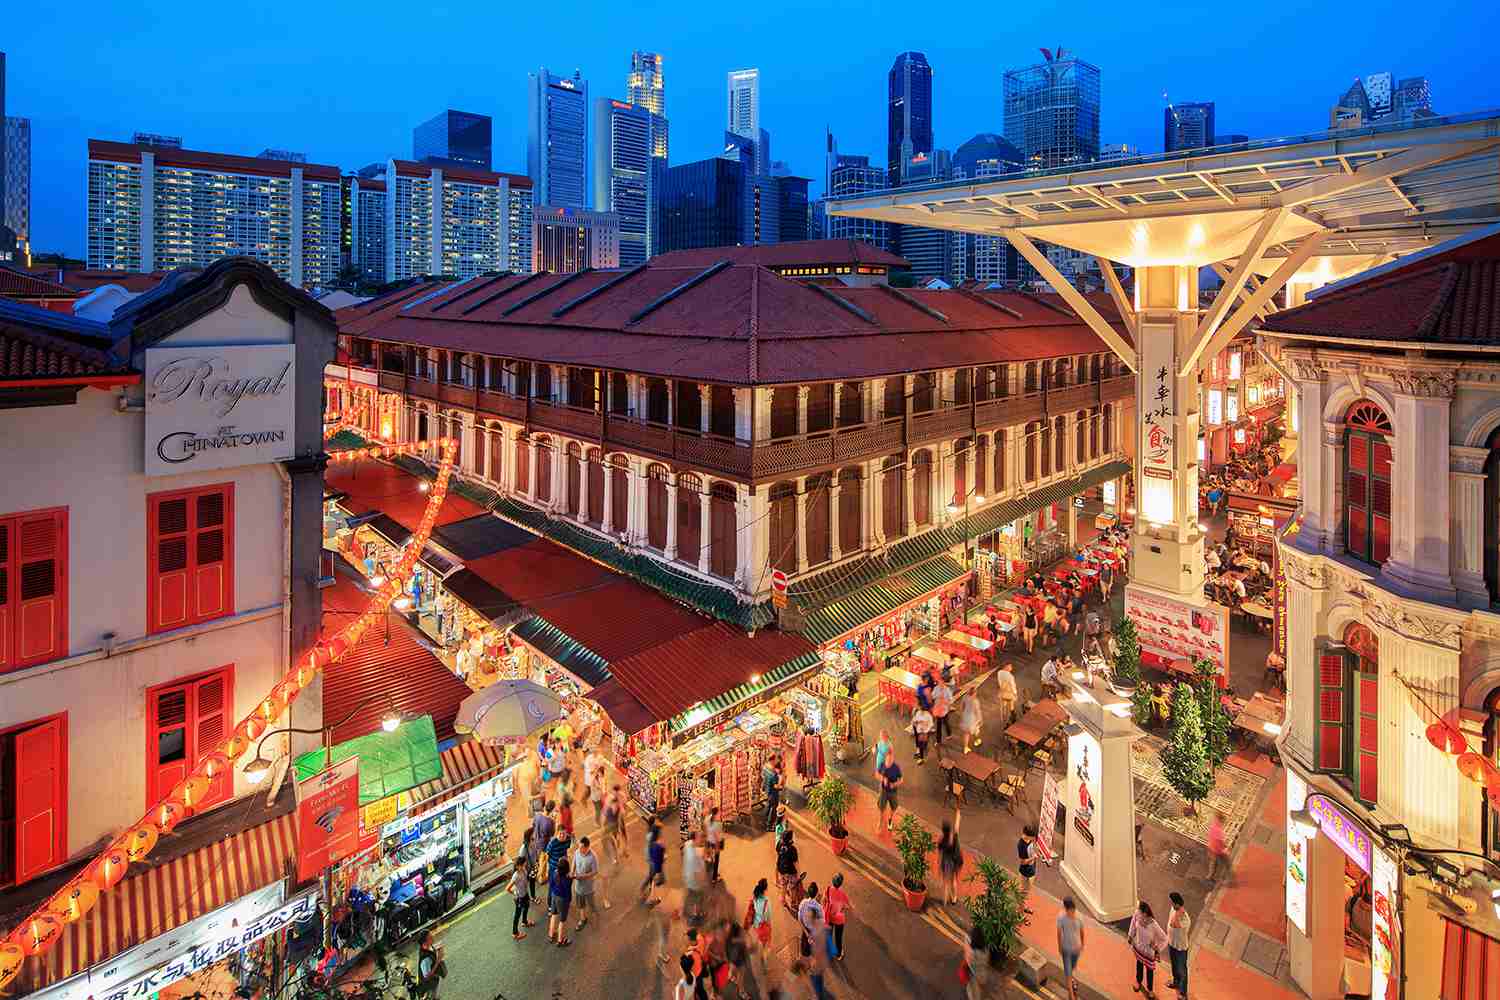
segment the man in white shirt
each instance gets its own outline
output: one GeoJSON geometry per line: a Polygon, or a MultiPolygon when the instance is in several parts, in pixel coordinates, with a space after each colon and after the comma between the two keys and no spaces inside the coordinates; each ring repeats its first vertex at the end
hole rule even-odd
{"type": "Polygon", "coordinates": [[[683,914],[691,926],[697,926],[703,918],[703,905],[707,874],[705,851],[705,834],[700,830],[683,846],[682,855],[684,894],[683,914]]]}
{"type": "Polygon", "coordinates": [[[1211,570],[1217,570],[1223,565],[1218,553],[1210,547],[1205,554],[1205,559],[1207,567],[1211,570]]]}
{"type": "Polygon", "coordinates": [[[1243,577],[1236,576],[1234,580],[1233,589],[1236,596],[1241,602],[1247,599],[1247,590],[1244,582],[1243,577]]]}
{"type": "Polygon", "coordinates": [[[940,680],[938,684],[933,691],[933,705],[931,712],[935,722],[935,736],[937,743],[941,744],[950,731],[948,717],[951,710],[953,699],[953,691],[946,681],[940,680]]]}
{"type": "Polygon", "coordinates": [[[1041,671],[1041,680],[1044,694],[1049,694],[1055,691],[1060,691],[1059,673],[1058,664],[1055,658],[1049,658],[1044,664],[1041,671]]]}
{"type": "Polygon", "coordinates": [[[601,822],[604,793],[604,784],[605,760],[596,748],[591,748],[584,761],[584,779],[587,795],[593,806],[596,823],[601,822]]]}
{"type": "Polygon", "coordinates": [[[1168,988],[1177,990],[1180,997],[1188,997],[1188,940],[1192,921],[1185,909],[1183,897],[1176,891],[1169,894],[1171,907],[1167,922],[1168,942],[1168,953],[1173,977],[1173,981],[1167,984],[1168,988]]]}
{"type": "Polygon", "coordinates": [[[1006,726],[1010,725],[1014,720],[1016,706],[1018,699],[1018,690],[1012,664],[1007,663],[996,673],[996,681],[1006,720],[1006,726]]]}

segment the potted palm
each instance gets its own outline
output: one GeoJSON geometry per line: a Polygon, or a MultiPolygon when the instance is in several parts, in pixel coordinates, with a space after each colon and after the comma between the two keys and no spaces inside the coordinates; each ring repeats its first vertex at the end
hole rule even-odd
{"type": "Polygon", "coordinates": [[[966,900],[972,926],[980,932],[988,950],[991,963],[997,965],[1022,949],[1021,927],[1026,924],[1025,893],[1019,880],[993,859],[987,856],[980,859],[965,881],[982,886],[982,890],[966,900]]]}
{"type": "Polygon", "coordinates": [[[1132,699],[1140,682],[1140,651],[1136,626],[1132,620],[1122,615],[1113,628],[1115,651],[1109,686],[1118,697],[1132,699]]]}
{"type": "Polygon", "coordinates": [[[927,889],[925,880],[930,870],[930,855],[935,850],[936,842],[931,832],[912,813],[907,813],[902,819],[896,831],[896,846],[902,860],[903,872],[903,892],[906,905],[913,912],[920,912],[925,903],[927,889]]]}
{"type": "Polygon", "coordinates": [[[853,794],[848,784],[838,775],[829,775],[808,791],[807,800],[810,809],[828,831],[832,850],[835,855],[841,855],[847,849],[849,833],[843,822],[853,807],[853,794]]]}

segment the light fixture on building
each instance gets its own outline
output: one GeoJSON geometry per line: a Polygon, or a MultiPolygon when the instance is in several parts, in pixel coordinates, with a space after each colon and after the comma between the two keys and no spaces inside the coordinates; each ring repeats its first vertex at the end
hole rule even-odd
{"type": "Polygon", "coordinates": [[[381,716],[381,726],[384,731],[388,733],[394,732],[399,728],[403,721],[403,714],[392,709],[381,716]]]}

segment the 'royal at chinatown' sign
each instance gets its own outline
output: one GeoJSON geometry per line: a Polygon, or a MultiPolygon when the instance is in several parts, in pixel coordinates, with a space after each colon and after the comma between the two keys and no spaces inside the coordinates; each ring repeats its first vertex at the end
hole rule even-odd
{"type": "Polygon", "coordinates": [[[147,475],[169,475],[285,460],[294,457],[294,345],[266,345],[189,348],[152,348],[145,351],[145,470],[147,475]]]}

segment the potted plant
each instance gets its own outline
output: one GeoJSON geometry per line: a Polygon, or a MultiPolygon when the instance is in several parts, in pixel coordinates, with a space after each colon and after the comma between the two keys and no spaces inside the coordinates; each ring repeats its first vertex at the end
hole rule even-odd
{"type": "Polygon", "coordinates": [[[1187,815],[1196,815],[1196,804],[1206,798],[1215,786],[1214,769],[1206,747],[1197,698],[1191,688],[1185,683],[1179,683],[1174,692],[1171,705],[1172,724],[1171,739],[1162,752],[1163,774],[1169,784],[1187,802],[1187,815]]]}
{"type": "Polygon", "coordinates": [[[931,832],[912,813],[907,813],[902,819],[896,831],[896,846],[902,860],[903,872],[903,892],[906,905],[913,912],[920,912],[925,904],[927,886],[925,881],[930,869],[930,854],[935,850],[936,842],[931,832]]]}
{"type": "Polygon", "coordinates": [[[1113,628],[1115,654],[1110,681],[1110,688],[1120,698],[1133,698],[1140,681],[1140,648],[1135,624],[1129,617],[1122,615],[1113,628]]]}
{"type": "Polygon", "coordinates": [[[966,882],[980,884],[983,890],[965,901],[971,917],[971,926],[979,930],[987,947],[992,964],[998,965],[1022,949],[1021,929],[1028,921],[1025,906],[1025,893],[1019,880],[994,859],[986,856],[979,859],[974,871],[967,876],[966,882]]]}
{"type": "Polygon", "coordinates": [[[829,775],[808,791],[807,800],[810,809],[828,831],[832,850],[835,855],[841,855],[847,849],[849,833],[843,822],[854,806],[852,791],[844,779],[836,775],[829,775]]]}

